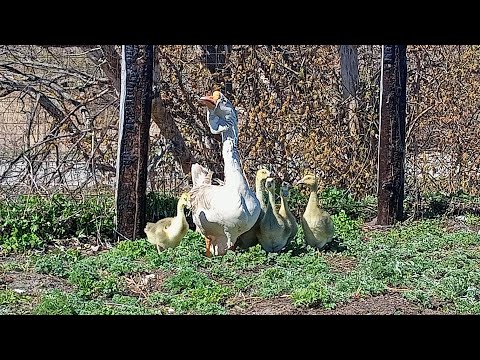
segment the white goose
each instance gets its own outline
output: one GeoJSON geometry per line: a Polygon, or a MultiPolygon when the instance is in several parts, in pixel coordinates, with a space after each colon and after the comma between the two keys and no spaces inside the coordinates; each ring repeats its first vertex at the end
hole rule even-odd
{"type": "Polygon", "coordinates": [[[214,185],[208,182],[209,177],[205,175],[204,167],[197,164],[192,164],[192,180],[194,185],[190,192],[190,207],[192,211],[192,216],[198,232],[206,238],[206,256],[223,255],[236,244],[238,236],[252,228],[259,216],[261,209],[259,201],[247,182],[242,169],[237,147],[238,136],[236,111],[230,101],[217,90],[212,96],[201,97],[201,103],[207,107],[207,118],[212,133],[220,133],[222,137],[222,153],[224,161],[224,184],[214,185]]]}

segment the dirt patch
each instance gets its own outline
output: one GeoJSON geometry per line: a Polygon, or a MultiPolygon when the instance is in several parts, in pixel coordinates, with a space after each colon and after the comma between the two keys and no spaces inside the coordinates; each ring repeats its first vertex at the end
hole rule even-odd
{"type": "Polygon", "coordinates": [[[233,301],[236,303],[229,311],[229,315],[298,315],[302,312],[292,304],[289,297],[280,297],[269,299],[265,299],[249,297],[245,298],[238,298],[233,301]]]}
{"type": "Polygon", "coordinates": [[[297,308],[292,304],[289,297],[282,297],[271,299],[247,298],[235,305],[230,309],[229,314],[234,315],[421,315],[446,314],[437,310],[424,309],[410,302],[397,293],[386,293],[388,294],[357,299],[345,304],[338,305],[335,309],[330,310],[322,308],[305,308],[301,307],[297,308]]]}
{"type": "Polygon", "coordinates": [[[83,236],[81,237],[75,237],[64,239],[56,239],[52,240],[51,244],[48,244],[45,249],[45,252],[48,252],[58,250],[65,251],[69,249],[74,249],[79,251],[83,255],[89,256],[94,255],[110,250],[113,246],[108,240],[102,241],[98,239],[94,236],[83,236]]]}
{"type": "Polygon", "coordinates": [[[32,272],[24,272],[11,271],[0,274],[0,286],[13,290],[23,295],[36,295],[49,289],[56,289],[65,292],[71,292],[72,288],[66,281],[66,280],[49,275],[32,272]]]}
{"type": "Polygon", "coordinates": [[[2,269],[1,267],[6,265],[10,263],[14,263],[20,265],[26,264],[29,260],[29,257],[25,255],[21,254],[3,255],[0,252],[0,270],[2,269]]]}
{"type": "Polygon", "coordinates": [[[150,294],[156,291],[160,291],[163,285],[164,280],[170,276],[172,272],[159,269],[152,273],[147,273],[145,272],[132,275],[128,275],[124,277],[127,286],[126,291],[127,295],[147,297],[150,294]]]}
{"type": "Polygon", "coordinates": [[[457,215],[459,216],[445,218],[442,222],[442,226],[443,230],[451,233],[461,231],[467,231],[475,233],[480,234],[480,226],[477,222],[473,223],[468,223],[467,217],[464,215],[457,215]]]}
{"type": "Polygon", "coordinates": [[[454,232],[463,231],[473,231],[477,232],[478,230],[479,229],[474,229],[479,227],[477,226],[468,226],[465,222],[465,216],[457,216],[453,218],[447,218],[443,221],[442,222],[442,226],[443,230],[450,233],[454,232]]]}
{"type": "Polygon", "coordinates": [[[335,309],[329,310],[324,310],[316,311],[313,309],[313,314],[338,315],[405,315],[422,314],[422,309],[418,306],[411,303],[400,295],[395,293],[391,294],[388,294],[364,298],[361,298],[339,306],[335,309]]]}
{"type": "Polygon", "coordinates": [[[332,271],[342,273],[347,273],[351,271],[357,266],[357,262],[355,258],[354,257],[346,256],[334,256],[330,257],[329,256],[325,257],[325,259],[332,271]]]}

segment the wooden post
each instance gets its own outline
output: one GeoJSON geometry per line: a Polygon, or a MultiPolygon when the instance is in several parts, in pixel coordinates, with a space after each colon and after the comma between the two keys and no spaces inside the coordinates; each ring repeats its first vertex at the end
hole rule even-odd
{"type": "Polygon", "coordinates": [[[377,188],[378,204],[377,225],[391,225],[397,220],[403,220],[404,180],[406,101],[406,78],[407,70],[405,45],[383,45],[382,51],[381,87],[380,92],[380,128],[378,158],[378,183],[377,188]]]}
{"type": "Polygon", "coordinates": [[[149,133],[151,115],[152,93],[153,45],[122,45],[122,52],[120,108],[119,135],[118,145],[115,202],[116,206],[116,239],[134,239],[144,236],[143,231],[146,221],[146,188],[149,133]]]}

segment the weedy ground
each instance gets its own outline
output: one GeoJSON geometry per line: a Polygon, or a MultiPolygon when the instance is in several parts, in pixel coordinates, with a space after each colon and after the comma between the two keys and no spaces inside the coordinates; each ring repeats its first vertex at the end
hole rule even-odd
{"type": "MultiPolygon", "coordinates": [[[[14,239],[6,230],[7,225],[3,224],[2,252],[0,256],[0,314],[298,314],[480,314],[480,217],[473,214],[442,216],[421,220],[408,220],[390,228],[369,228],[361,218],[356,218],[343,209],[334,212],[336,236],[331,246],[320,252],[304,245],[301,227],[290,249],[280,254],[268,254],[258,245],[245,251],[228,252],[225,256],[210,258],[204,257],[204,243],[198,234],[190,230],[178,247],[157,253],[156,248],[142,239],[134,241],[121,241],[114,244],[96,240],[84,229],[69,238],[43,240],[46,234],[36,232],[32,243],[27,242],[33,237],[17,231],[14,239]]],[[[65,216],[71,220],[82,207],[78,206],[65,216]]],[[[88,222],[91,233],[106,230],[88,222]]],[[[97,220],[105,223],[105,218],[97,216],[97,220]]],[[[8,219],[14,224],[11,210],[8,219]]]]}

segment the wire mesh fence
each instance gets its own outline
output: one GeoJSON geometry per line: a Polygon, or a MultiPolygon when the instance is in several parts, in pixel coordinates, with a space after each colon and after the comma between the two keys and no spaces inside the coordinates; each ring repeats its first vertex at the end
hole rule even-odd
{"type": "MultiPolygon", "coordinates": [[[[156,46],[156,83],[161,101],[156,111],[160,114],[168,113],[172,121],[153,121],[151,125],[148,190],[177,195],[189,187],[188,161],[196,161],[212,169],[219,178],[223,174],[219,139],[209,133],[203,109],[194,100],[215,88],[221,89],[235,104],[239,113],[240,153],[245,173],[251,185],[256,169],[266,166],[288,182],[297,179],[306,171],[316,172],[323,186],[334,186],[347,189],[358,197],[376,193],[376,180],[380,62],[380,46],[358,46],[358,87],[355,111],[357,122],[354,129],[343,99],[338,46],[235,45],[173,46],[156,46]],[[181,144],[191,153],[186,157],[181,144]]],[[[114,190],[118,129],[118,88],[114,77],[119,66],[111,61],[118,53],[119,46],[48,47],[0,45],[0,197],[27,193],[71,192],[94,193],[114,190]]],[[[480,52],[479,46],[408,46],[406,192],[446,191],[451,192],[462,190],[474,194],[478,194],[480,157],[478,149],[478,96],[480,85],[478,60],[480,52]]]]}

